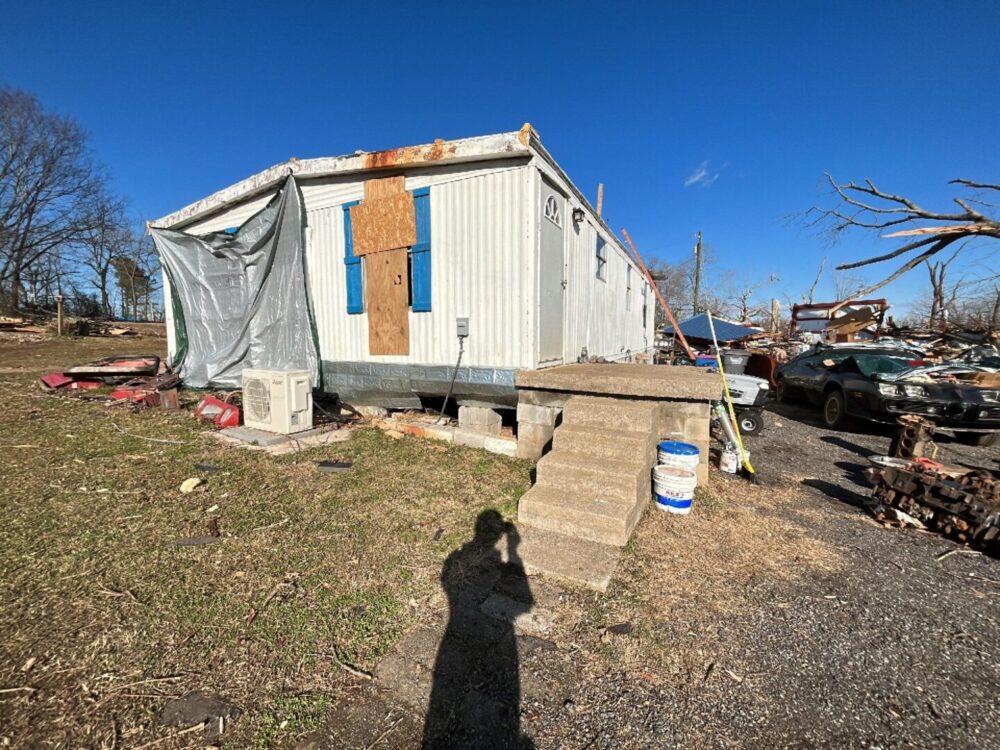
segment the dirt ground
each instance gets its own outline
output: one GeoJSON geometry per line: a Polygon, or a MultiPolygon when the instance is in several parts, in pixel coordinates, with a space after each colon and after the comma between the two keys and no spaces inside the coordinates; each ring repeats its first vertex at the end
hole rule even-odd
{"type": "MultiPolygon", "coordinates": [[[[96,340],[0,344],[0,477],[4,486],[0,532],[0,741],[13,747],[247,747],[358,748],[461,747],[484,726],[503,727],[475,746],[558,748],[763,747],[999,747],[1000,578],[997,561],[963,551],[938,560],[954,543],[913,531],[882,528],[855,505],[866,491],[860,472],[868,452],[885,452],[887,433],[829,433],[809,409],[781,405],[749,446],[763,482],[759,486],[715,473],[687,518],[646,511],[608,592],[604,595],[518,574],[493,547],[530,482],[530,463],[361,428],[346,442],[280,458],[221,447],[186,415],[136,412],[41,394],[30,386],[39,371],[105,354],[162,346],[150,338],[124,343],[96,340]],[[167,702],[196,689],[219,695],[242,709],[219,739],[159,722],[167,702]],[[215,516],[223,541],[199,547],[174,547],[178,538],[201,535],[215,516]],[[314,462],[329,457],[355,462],[347,474],[318,474],[314,462]],[[496,531],[473,537],[478,520],[493,512],[496,531]],[[191,475],[208,481],[191,495],[177,489],[191,475]]],[[[998,451],[942,442],[945,458],[988,466],[998,451]]]]}

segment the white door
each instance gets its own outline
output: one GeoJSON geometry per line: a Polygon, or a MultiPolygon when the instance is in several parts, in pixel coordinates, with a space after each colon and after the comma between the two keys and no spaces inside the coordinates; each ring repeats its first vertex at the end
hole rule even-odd
{"type": "Polygon", "coordinates": [[[563,360],[564,276],[564,244],[566,220],[565,212],[566,204],[565,197],[543,178],[541,183],[539,285],[539,361],[544,364],[563,360]]]}

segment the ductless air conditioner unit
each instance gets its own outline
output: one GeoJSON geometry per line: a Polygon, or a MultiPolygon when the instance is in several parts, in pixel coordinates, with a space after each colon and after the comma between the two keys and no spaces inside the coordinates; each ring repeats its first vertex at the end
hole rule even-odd
{"type": "Polygon", "coordinates": [[[281,434],[289,434],[311,429],[313,425],[313,409],[311,379],[308,371],[298,370],[293,371],[277,370],[245,369],[242,374],[242,389],[244,422],[246,426],[281,434]]]}

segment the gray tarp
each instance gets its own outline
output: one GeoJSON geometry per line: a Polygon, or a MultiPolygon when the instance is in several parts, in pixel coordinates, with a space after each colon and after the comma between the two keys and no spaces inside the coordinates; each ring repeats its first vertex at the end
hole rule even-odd
{"type": "Polygon", "coordinates": [[[293,176],[289,176],[280,192],[264,208],[232,233],[216,232],[198,236],[175,230],[151,228],[151,233],[171,287],[175,331],[175,362],[186,386],[240,388],[243,368],[309,370],[315,387],[319,386],[318,353],[306,281],[303,200],[293,176]]]}

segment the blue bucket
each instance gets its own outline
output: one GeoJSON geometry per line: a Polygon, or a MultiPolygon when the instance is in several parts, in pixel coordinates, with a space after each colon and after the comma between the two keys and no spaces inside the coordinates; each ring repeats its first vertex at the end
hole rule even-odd
{"type": "Polygon", "coordinates": [[[669,440],[660,442],[658,448],[658,464],[679,467],[696,471],[700,460],[700,450],[694,445],[678,441],[669,440]]]}

